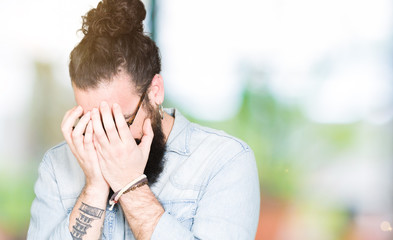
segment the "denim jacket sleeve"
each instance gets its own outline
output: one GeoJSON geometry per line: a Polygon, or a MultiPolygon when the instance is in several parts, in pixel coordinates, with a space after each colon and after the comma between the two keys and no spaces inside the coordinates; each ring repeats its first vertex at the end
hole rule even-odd
{"type": "Polygon", "coordinates": [[[47,153],[44,158],[39,167],[38,174],[38,179],[35,184],[35,193],[36,197],[32,203],[30,223],[27,238],[28,240],[59,239],[72,240],[70,232],[68,228],[69,224],[69,214],[64,208],[61,201],[58,187],[55,176],[54,176],[50,162],[50,154],[47,153]]]}
{"type": "Polygon", "coordinates": [[[193,225],[191,231],[182,226],[173,216],[166,212],[162,216],[157,225],[151,239],[153,240],[160,239],[223,239],[254,239],[255,237],[259,216],[259,206],[260,200],[258,175],[254,156],[252,150],[247,147],[247,149],[239,153],[229,161],[218,169],[212,176],[199,202],[193,225]]]}

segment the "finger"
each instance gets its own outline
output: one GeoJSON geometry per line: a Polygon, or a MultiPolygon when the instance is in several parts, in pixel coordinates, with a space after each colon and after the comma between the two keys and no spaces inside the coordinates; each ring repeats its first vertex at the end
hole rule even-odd
{"type": "Polygon", "coordinates": [[[140,145],[139,146],[141,149],[145,157],[149,155],[151,145],[154,135],[151,124],[151,120],[150,119],[146,119],[144,122],[143,127],[143,134],[140,145]]]}
{"type": "Polygon", "coordinates": [[[61,128],[63,135],[71,150],[74,154],[77,154],[73,143],[72,136],[71,136],[73,124],[75,123],[76,119],[80,117],[82,115],[83,111],[82,107],[78,106],[75,106],[75,107],[66,112],[65,116],[64,116],[62,121],[61,128]]]}
{"type": "Polygon", "coordinates": [[[94,150],[93,139],[93,130],[92,121],[89,119],[86,129],[85,134],[84,141],[84,145],[86,150],[94,150]]]}
{"type": "Polygon", "coordinates": [[[105,101],[100,104],[100,110],[103,121],[104,128],[107,136],[108,136],[109,142],[113,143],[115,142],[119,142],[119,135],[116,128],[113,118],[112,112],[108,104],[105,101]]]}
{"type": "Polygon", "coordinates": [[[113,106],[113,113],[115,120],[116,125],[120,139],[124,142],[129,142],[131,138],[132,140],[133,138],[130,129],[129,129],[125,120],[120,106],[116,103],[113,106]]]}
{"type": "Polygon", "coordinates": [[[108,140],[105,132],[102,125],[100,114],[97,108],[93,108],[92,113],[93,132],[96,137],[96,139],[95,140],[102,145],[106,145],[110,142],[108,140]]]}
{"type": "Polygon", "coordinates": [[[61,125],[63,125],[65,121],[65,118],[66,120],[69,116],[78,106],[74,106],[74,107],[66,112],[63,118],[61,125]]]}
{"type": "Polygon", "coordinates": [[[83,135],[86,129],[86,127],[88,123],[90,120],[90,112],[87,112],[80,120],[73,131],[72,132],[72,137],[73,143],[75,147],[78,151],[82,151],[84,150],[84,146],[83,141],[84,137],[83,135]]]}
{"type": "Polygon", "coordinates": [[[63,120],[61,126],[61,127],[63,134],[63,135],[67,135],[69,138],[72,131],[72,128],[76,120],[83,114],[83,110],[81,106],[78,106],[66,112],[65,117],[64,115],[63,120]]]}
{"type": "Polygon", "coordinates": [[[93,141],[94,147],[97,153],[97,155],[101,161],[103,158],[103,156],[102,149],[99,143],[96,135],[94,133],[93,136],[93,141]]]}
{"type": "Polygon", "coordinates": [[[93,143],[96,153],[100,167],[102,167],[104,163],[104,159],[101,147],[98,141],[97,137],[93,132],[93,143]]]}

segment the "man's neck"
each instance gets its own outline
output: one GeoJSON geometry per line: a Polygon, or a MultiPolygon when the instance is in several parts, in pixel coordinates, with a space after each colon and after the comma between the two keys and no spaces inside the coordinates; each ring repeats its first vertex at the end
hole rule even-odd
{"type": "Polygon", "coordinates": [[[174,122],[175,118],[169,114],[168,115],[165,111],[164,113],[164,116],[162,120],[162,127],[165,138],[165,142],[166,142],[168,138],[174,124],[174,122]]]}

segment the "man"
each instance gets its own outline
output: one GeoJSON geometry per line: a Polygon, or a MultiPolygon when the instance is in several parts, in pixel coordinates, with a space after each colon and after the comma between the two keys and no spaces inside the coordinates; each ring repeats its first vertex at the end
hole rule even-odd
{"type": "Polygon", "coordinates": [[[259,194],[258,177],[253,153],[245,143],[220,131],[206,128],[190,122],[174,109],[163,110],[164,88],[158,49],[154,42],[144,34],[142,22],[146,14],[143,4],[138,0],[103,0],[83,18],[82,32],[86,35],[71,53],[69,70],[77,106],[67,112],[64,117],[61,128],[66,141],[48,151],[39,167],[39,177],[35,186],[36,197],[32,206],[28,239],[223,239],[254,239],[259,213],[259,194]]]}

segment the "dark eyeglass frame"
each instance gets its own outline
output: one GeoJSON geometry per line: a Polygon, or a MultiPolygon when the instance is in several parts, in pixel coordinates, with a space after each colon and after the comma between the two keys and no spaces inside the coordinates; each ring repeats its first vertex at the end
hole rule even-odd
{"type": "Polygon", "coordinates": [[[139,102],[137,106],[137,109],[135,113],[127,122],[128,127],[130,127],[133,123],[136,117],[141,106],[143,101],[146,94],[146,92],[144,92],[141,97],[139,102]]]}

